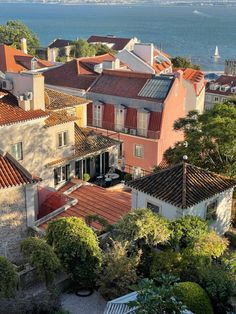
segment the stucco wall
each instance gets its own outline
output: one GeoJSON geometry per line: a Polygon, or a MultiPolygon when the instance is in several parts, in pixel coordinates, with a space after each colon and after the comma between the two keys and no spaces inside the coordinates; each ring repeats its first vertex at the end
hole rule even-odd
{"type": "Polygon", "coordinates": [[[11,153],[11,145],[22,141],[23,153],[23,160],[19,161],[29,172],[43,179],[43,184],[45,185],[54,186],[53,173],[53,169],[46,167],[47,163],[73,154],[74,136],[74,123],[70,122],[46,128],[45,128],[43,120],[38,120],[25,123],[20,123],[8,126],[0,127],[0,148],[4,151],[11,153]],[[58,149],[57,137],[58,133],[64,131],[68,131],[68,145],[58,149]]]}
{"type": "Polygon", "coordinates": [[[21,257],[19,245],[21,240],[27,237],[27,218],[26,209],[25,186],[20,186],[22,187],[17,187],[0,190],[0,255],[6,256],[6,257],[15,262],[19,261],[21,257]]]}
{"type": "Polygon", "coordinates": [[[206,218],[207,205],[217,199],[217,210],[216,212],[217,216],[217,220],[209,222],[209,226],[220,234],[224,233],[229,229],[231,218],[232,199],[233,189],[229,189],[197,204],[194,206],[185,210],[183,210],[172,205],[155,198],[147,194],[133,189],[132,192],[132,208],[143,208],[147,207],[147,202],[160,206],[160,214],[167,218],[171,220],[179,217],[187,215],[191,215],[198,216],[204,219],[206,218]]]}

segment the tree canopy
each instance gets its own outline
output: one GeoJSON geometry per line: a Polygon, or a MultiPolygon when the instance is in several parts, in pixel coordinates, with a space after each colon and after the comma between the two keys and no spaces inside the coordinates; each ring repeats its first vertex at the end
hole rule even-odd
{"type": "Polygon", "coordinates": [[[46,235],[47,241],[53,247],[55,252],[59,258],[66,271],[70,274],[74,282],[89,285],[93,284],[96,276],[96,270],[101,264],[102,256],[97,237],[91,228],[90,229],[82,219],[74,217],[68,218],[61,218],[55,221],[50,222],[48,226],[46,235]]]}
{"type": "Polygon", "coordinates": [[[183,155],[187,155],[189,162],[197,166],[222,174],[232,177],[236,177],[236,106],[229,104],[216,104],[215,106],[201,115],[196,111],[190,111],[186,117],[178,119],[174,124],[174,129],[178,131],[183,131],[185,139],[183,142],[178,142],[173,148],[169,148],[165,153],[165,158],[170,165],[174,165],[182,160],[183,155]]]}
{"type": "Polygon", "coordinates": [[[22,48],[21,47],[21,39],[24,38],[27,40],[28,53],[30,54],[34,54],[34,49],[38,47],[40,45],[38,37],[24,24],[20,21],[16,20],[10,20],[4,25],[0,25],[0,43],[3,43],[11,45],[18,49],[22,48]]]}
{"type": "Polygon", "coordinates": [[[8,297],[12,296],[16,287],[17,282],[18,278],[15,266],[6,258],[4,256],[0,256],[0,296],[4,297],[8,297]]]}
{"type": "Polygon", "coordinates": [[[79,58],[82,57],[89,57],[97,55],[101,55],[107,53],[114,53],[114,51],[107,46],[106,45],[98,44],[89,44],[86,40],[82,39],[78,39],[72,43],[73,47],[71,51],[71,57],[79,58]]]}
{"type": "Polygon", "coordinates": [[[171,59],[173,66],[173,67],[178,68],[192,68],[196,70],[200,70],[200,66],[196,64],[193,64],[190,59],[180,56],[178,56],[176,57],[171,59]]]}

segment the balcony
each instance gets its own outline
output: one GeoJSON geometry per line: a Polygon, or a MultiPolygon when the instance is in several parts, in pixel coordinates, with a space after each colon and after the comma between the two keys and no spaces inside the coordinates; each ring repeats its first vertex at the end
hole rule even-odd
{"type": "Polygon", "coordinates": [[[108,122],[104,121],[102,123],[102,127],[95,126],[91,124],[88,123],[88,126],[93,128],[98,131],[102,129],[107,131],[107,135],[111,134],[110,133],[109,131],[113,131],[116,133],[118,133],[127,134],[144,138],[155,139],[159,139],[160,135],[160,131],[152,131],[147,129],[135,128],[131,127],[133,126],[128,127],[128,126],[125,127],[122,125],[115,124],[107,121],[108,122]]]}

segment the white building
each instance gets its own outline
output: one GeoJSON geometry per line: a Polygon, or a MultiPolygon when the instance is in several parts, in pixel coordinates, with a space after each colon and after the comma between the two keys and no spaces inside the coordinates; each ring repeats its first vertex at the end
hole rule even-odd
{"type": "Polygon", "coordinates": [[[149,208],[167,218],[171,220],[182,217],[186,215],[193,215],[198,216],[209,221],[210,227],[214,229],[220,234],[226,233],[230,225],[231,218],[232,196],[236,181],[199,168],[186,163],[182,163],[173,167],[165,169],[153,174],[128,182],[127,185],[132,188],[132,208],[149,208]]]}

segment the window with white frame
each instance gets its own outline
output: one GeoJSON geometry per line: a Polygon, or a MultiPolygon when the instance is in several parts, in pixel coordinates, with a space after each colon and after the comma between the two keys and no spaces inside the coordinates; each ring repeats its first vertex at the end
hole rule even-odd
{"type": "Polygon", "coordinates": [[[58,184],[69,180],[70,176],[70,165],[68,164],[69,165],[62,166],[54,169],[54,182],[55,186],[58,184]]]}
{"type": "Polygon", "coordinates": [[[216,200],[213,201],[207,204],[206,209],[206,220],[212,221],[213,220],[217,220],[217,211],[218,201],[216,200]]]}
{"type": "Polygon", "coordinates": [[[64,131],[59,133],[58,134],[58,147],[60,147],[67,146],[68,144],[68,131],[64,131]]]}
{"type": "Polygon", "coordinates": [[[219,101],[219,97],[214,97],[214,101],[217,102],[219,101]]]}
{"type": "Polygon", "coordinates": [[[157,205],[150,202],[147,202],[147,208],[158,214],[160,213],[160,206],[157,205]]]}
{"type": "Polygon", "coordinates": [[[12,145],[11,146],[11,155],[17,160],[23,160],[23,153],[22,146],[22,142],[17,142],[19,143],[16,143],[12,145]]]}
{"type": "Polygon", "coordinates": [[[102,106],[100,105],[94,105],[93,108],[93,126],[101,127],[102,125],[102,106]]]}
{"type": "Polygon", "coordinates": [[[117,131],[121,131],[124,127],[124,120],[125,110],[121,108],[117,108],[116,111],[115,127],[115,128],[117,131]]]}
{"type": "Polygon", "coordinates": [[[144,149],[143,145],[137,144],[135,144],[134,151],[135,158],[136,157],[143,158],[144,156],[144,149]]]}
{"type": "Polygon", "coordinates": [[[149,116],[148,112],[138,112],[138,117],[137,121],[138,129],[138,135],[143,136],[147,136],[148,122],[148,116],[149,116]]]}

